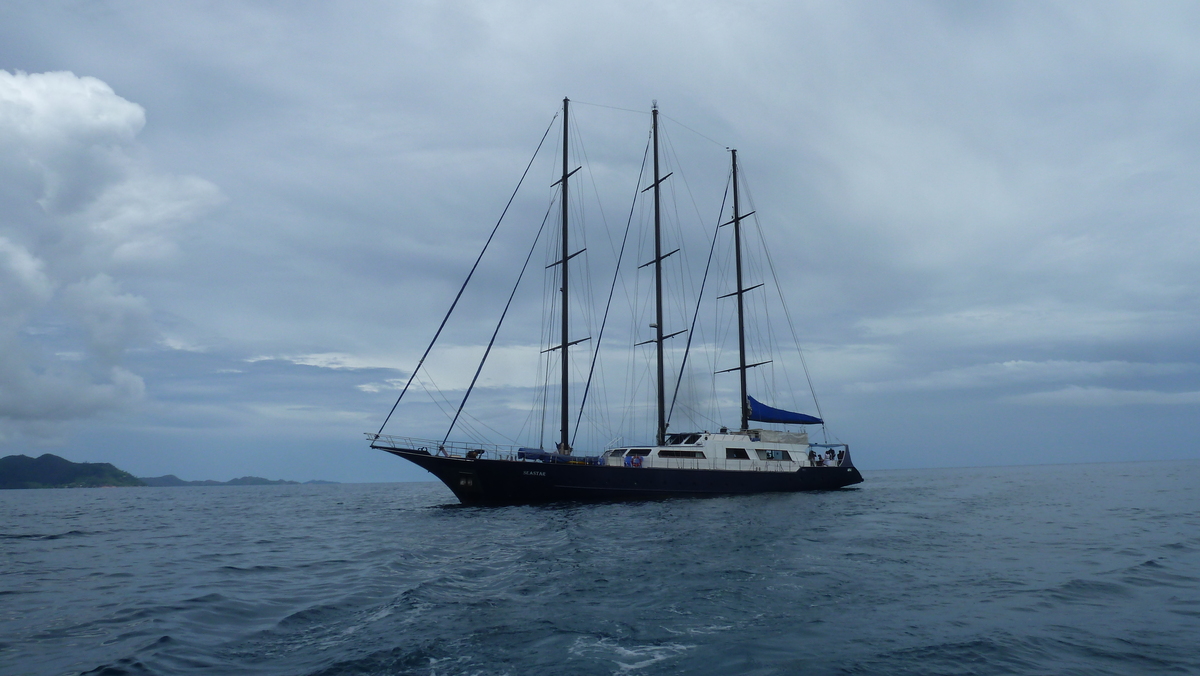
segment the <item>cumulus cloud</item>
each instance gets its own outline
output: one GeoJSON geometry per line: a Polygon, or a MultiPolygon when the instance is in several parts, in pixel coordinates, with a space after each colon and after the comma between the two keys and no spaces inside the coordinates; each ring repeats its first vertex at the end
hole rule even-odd
{"type": "Polygon", "coordinates": [[[121,293],[117,284],[108,274],[100,274],[90,279],[72,284],[64,288],[62,294],[63,305],[83,326],[87,331],[89,347],[100,360],[107,363],[117,362],[123,349],[147,332],[150,312],[145,299],[126,293],[121,293]]]}
{"type": "Polygon", "coordinates": [[[11,325],[23,321],[26,309],[46,303],[53,295],[53,285],[44,271],[44,263],[22,246],[0,236],[0,287],[5,291],[0,297],[0,321],[5,322],[4,328],[12,329],[11,325]]]}
{"type": "Polygon", "coordinates": [[[145,112],[141,107],[117,96],[108,85],[93,77],[78,77],[68,72],[31,74],[0,72],[0,144],[12,158],[25,165],[40,178],[38,204],[48,212],[56,214],[72,213],[90,204],[107,188],[118,180],[130,159],[121,149],[130,143],[145,124],[145,112]]]}
{"type": "MultiPolygon", "coordinates": [[[[541,348],[531,345],[509,345],[493,347],[478,384],[485,387],[537,387],[538,360],[541,348]]],[[[345,353],[312,353],[293,355],[265,355],[246,359],[251,363],[271,360],[334,370],[386,369],[407,373],[416,365],[419,355],[403,354],[388,356],[374,356],[345,353]]],[[[422,369],[430,381],[436,375],[438,388],[445,390],[463,390],[469,385],[486,347],[482,345],[450,345],[436,348],[430,354],[422,369]]],[[[362,391],[375,392],[395,388],[391,385],[374,382],[359,387],[362,391]]]]}
{"type": "Polygon", "coordinates": [[[8,424],[0,428],[0,433],[8,431],[41,431],[40,423],[57,422],[87,417],[121,404],[142,399],[145,387],[141,377],[120,366],[113,366],[95,375],[76,363],[49,363],[39,362],[11,340],[5,340],[0,346],[0,413],[8,424]],[[21,423],[33,423],[29,427],[21,423]]]}
{"type": "Polygon", "coordinates": [[[146,299],[123,288],[121,273],[131,265],[162,262],[175,254],[174,232],[220,200],[218,188],[200,178],[162,175],[141,159],[134,139],[146,123],[145,109],[119,96],[102,80],[66,72],[34,73],[0,71],[0,376],[0,423],[5,430],[30,431],[57,422],[80,418],[142,398],[145,388],[141,378],[121,364],[126,349],[152,336],[151,307],[146,299]]]}

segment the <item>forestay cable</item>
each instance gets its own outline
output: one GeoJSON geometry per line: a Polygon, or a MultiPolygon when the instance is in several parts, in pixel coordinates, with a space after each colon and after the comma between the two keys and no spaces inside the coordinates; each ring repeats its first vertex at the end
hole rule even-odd
{"type": "Polygon", "coordinates": [[[454,310],[511,205],[529,171],[557,117],[556,113],[538,145],[505,207],[484,246],[458,292],[435,334],[377,433],[381,435],[388,422],[434,346],[454,310]]]}
{"type": "Polygon", "coordinates": [[[511,293],[483,356],[469,386],[446,434],[442,441],[443,447],[451,433],[474,387],[493,346],[500,329],[522,279],[526,271],[549,216],[550,208],[545,215],[525,261],[515,283],[511,293]]]}

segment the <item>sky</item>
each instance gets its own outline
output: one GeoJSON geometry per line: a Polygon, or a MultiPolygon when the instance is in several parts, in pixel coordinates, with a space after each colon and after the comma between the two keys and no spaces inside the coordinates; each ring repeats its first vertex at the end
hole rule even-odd
{"type": "MultiPolygon", "coordinates": [[[[729,147],[738,149],[760,232],[777,271],[755,267],[753,283],[779,278],[788,312],[772,311],[771,323],[790,318],[831,436],[850,445],[862,469],[1200,459],[1200,7],[1192,3],[757,2],[753,3],[515,2],[17,2],[0,4],[0,455],[53,453],[75,461],[110,462],[137,475],[221,480],[242,476],[351,482],[425,480],[430,475],[367,445],[362,433],[378,431],[565,98],[575,101],[580,229],[588,248],[589,295],[603,303],[644,154],[652,101],[660,106],[672,170],[670,231],[688,262],[670,262],[680,287],[671,326],[684,329],[725,191],[729,147]]],[[[442,438],[449,424],[444,409],[460,399],[552,198],[556,126],[420,380],[385,429],[403,436],[442,438]]],[[[548,254],[536,253],[469,407],[470,434],[525,444],[544,361],[548,254]]],[[[587,443],[651,438],[644,367],[646,281],[631,269],[612,306],[637,317],[615,336],[587,443]]],[[[733,384],[710,376],[730,355],[694,359],[683,402],[729,403],[733,384]]],[[[775,375],[756,375],[761,398],[813,412],[812,397],[787,395],[775,375]]],[[[673,429],[738,425],[736,405],[679,423],[673,429]]],[[[785,320],[776,366],[798,365],[785,320]]],[[[623,264],[649,261],[643,233],[623,264]]]]}

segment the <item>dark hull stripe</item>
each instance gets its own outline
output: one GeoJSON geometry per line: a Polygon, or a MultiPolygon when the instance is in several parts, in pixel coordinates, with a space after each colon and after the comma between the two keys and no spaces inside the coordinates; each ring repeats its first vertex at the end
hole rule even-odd
{"type": "Polygon", "coordinates": [[[863,480],[858,470],[847,462],[840,467],[803,467],[795,471],[735,471],[711,469],[636,468],[457,458],[430,455],[426,452],[401,449],[381,448],[428,470],[450,488],[463,504],[524,504],[563,501],[583,501],[638,500],[672,497],[831,490],[858,483],[863,480]]]}

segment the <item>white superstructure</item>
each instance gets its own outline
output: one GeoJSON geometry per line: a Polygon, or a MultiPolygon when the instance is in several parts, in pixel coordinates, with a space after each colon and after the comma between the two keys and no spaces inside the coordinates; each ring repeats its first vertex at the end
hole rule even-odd
{"type": "Polygon", "coordinates": [[[738,432],[723,430],[718,433],[701,432],[669,435],[667,446],[624,446],[609,448],[602,456],[604,465],[618,466],[741,471],[776,471],[791,472],[803,467],[826,466],[839,466],[845,450],[837,452],[829,445],[814,445],[809,443],[807,432],[796,433],[762,429],[753,429],[738,432]]]}

